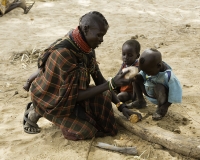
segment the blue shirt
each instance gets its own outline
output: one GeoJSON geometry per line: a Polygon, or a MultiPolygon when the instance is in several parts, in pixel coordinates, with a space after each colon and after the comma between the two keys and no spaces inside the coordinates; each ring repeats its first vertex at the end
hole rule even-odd
{"type": "Polygon", "coordinates": [[[158,104],[158,101],[154,98],[149,98],[151,97],[155,97],[154,92],[154,86],[157,84],[161,84],[165,86],[169,91],[168,94],[168,102],[173,103],[181,103],[182,99],[182,88],[179,81],[173,72],[170,66],[168,65],[164,62],[168,67],[168,68],[170,68],[163,72],[159,72],[158,74],[154,76],[150,76],[145,73],[145,72],[141,70],[139,73],[140,74],[143,76],[145,89],[147,93],[150,97],[147,96],[145,97],[153,103],[156,104],[158,104]]]}

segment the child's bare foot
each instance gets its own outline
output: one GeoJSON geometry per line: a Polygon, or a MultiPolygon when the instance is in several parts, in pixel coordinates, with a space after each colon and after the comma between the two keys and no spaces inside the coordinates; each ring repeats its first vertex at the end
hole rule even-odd
{"type": "Polygon", "coordinates": [[[24,85],[23,88],[24,90],[28,92],[31,84],[27,81],[24,85]]]}
{"type": "Polygon", "coordinates": [[[135,101],[126,105],[127,107],[127,108],[131,109],[134,108],[139,109],[147,107],[146,106],[146,101],[144,100],[139,100],[135,101]]]}
{"type": "Polygon", "coordinates": [[[155,120],[161,120],[166,114],[168,110],[168,107],[160,106],[162,107],[158,107],[156,111],[152,116],[152,119],[155,120]]]}
{"type": "Polygon", "coordinates": [[[160,120],[164,117],[162,115],[156,112],[152,115],[152,119],[156,121],[160,120]]]}

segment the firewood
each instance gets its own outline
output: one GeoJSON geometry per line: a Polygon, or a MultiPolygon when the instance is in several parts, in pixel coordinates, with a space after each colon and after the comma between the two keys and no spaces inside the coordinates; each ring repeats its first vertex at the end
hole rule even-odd
{"type": "Polygon", "coordinates": [[[200,139],[198,139],[194,137],[188,137],[180,134],[176,134],[167,130],[161,128],[156,126],[148,126],[143,124],[142,121],[137,123],[132,123],[128,120],[114,107],[113,108],[115,114],[116,122],[120,125],[122,126],[129,131],[143,139],[160,145],[163,146],[168,149],[180,154],[184,155],[188,157],[200,159],[200,139]]]}

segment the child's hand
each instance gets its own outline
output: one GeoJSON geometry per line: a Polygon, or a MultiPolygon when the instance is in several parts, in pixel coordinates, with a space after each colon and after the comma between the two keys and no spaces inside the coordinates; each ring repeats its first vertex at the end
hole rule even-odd
{"type": "Polygon", "coordinates": [[[137,74],[129,79],[131,80],[129,81],[133,82],[137,80],[138,74],[137,74]]]}
{"type": "Polygon", "coordinates": [[[122,72],[126,72],[127,70],[130,72],[126,73],[125,78],[127,79],[131,79],[136,75],[138,74],[138,68],[134,66],[129,66],[131,67],[124,68],[123,67],[122,72]]]}
{"type": "Polygon", "coordinates": [[[135,81],[137,82],[138,81],[143,81],[143,78],[141,74],[138,74],[136,75],[130,80],[135,81]]]}

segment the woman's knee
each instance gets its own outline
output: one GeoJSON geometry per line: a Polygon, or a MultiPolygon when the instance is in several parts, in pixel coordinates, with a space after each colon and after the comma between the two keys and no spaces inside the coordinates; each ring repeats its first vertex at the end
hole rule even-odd
{"type": "Polygon", "coordinates": [[[80,140],[80,138],[75,134],[68,132],[67,129],[64,128],[62,129],[61,130],[65,139],[76,141],[80,140]]]}

